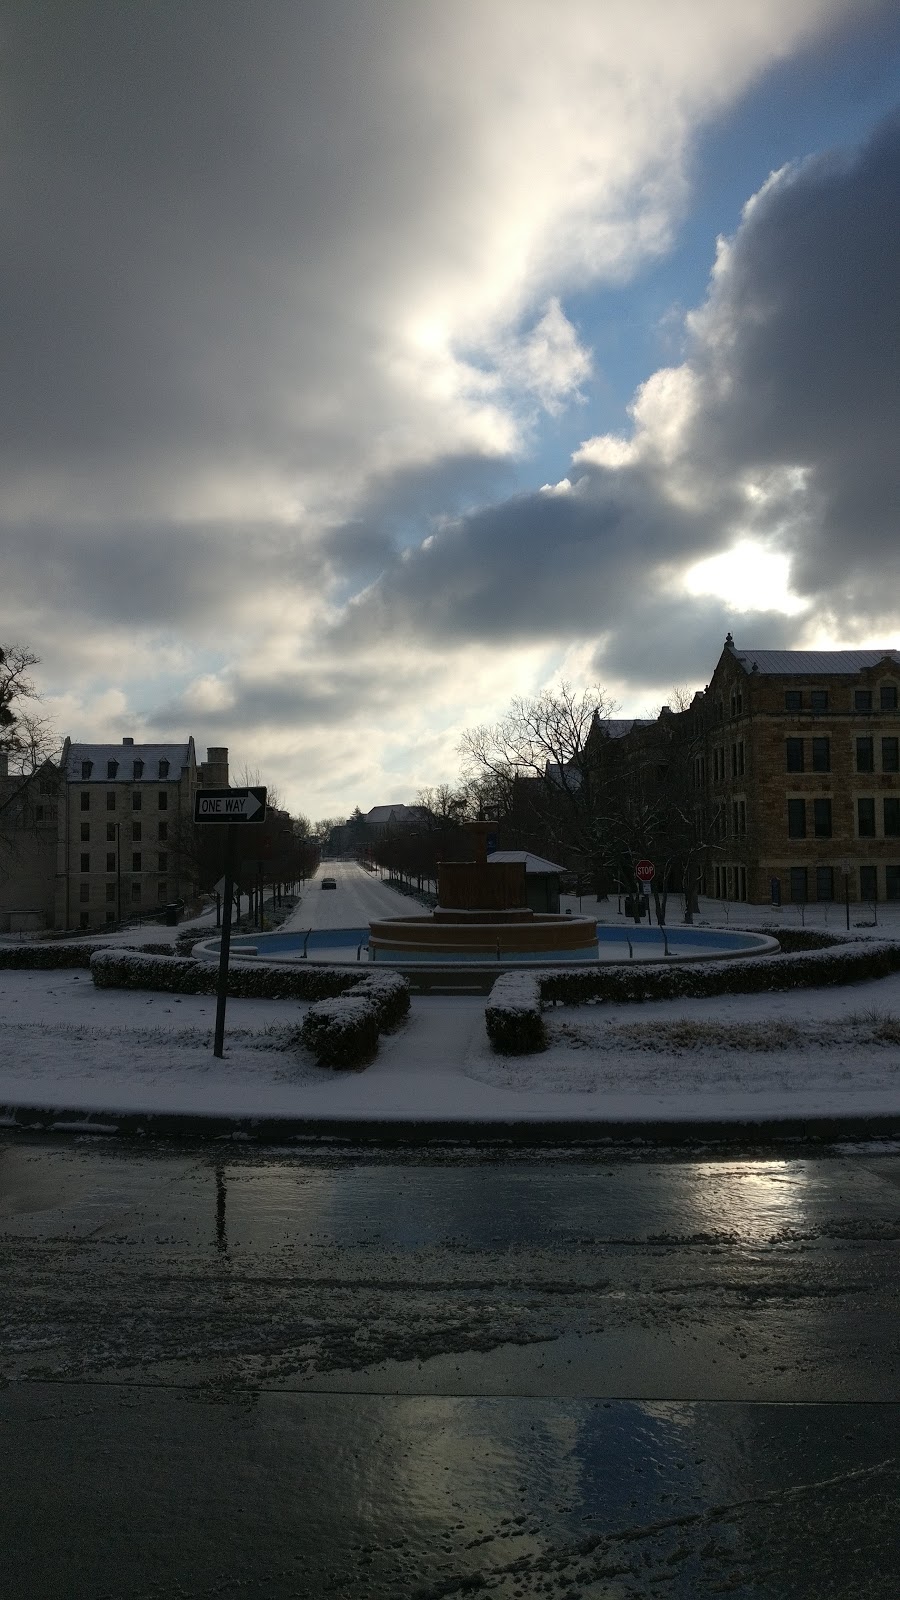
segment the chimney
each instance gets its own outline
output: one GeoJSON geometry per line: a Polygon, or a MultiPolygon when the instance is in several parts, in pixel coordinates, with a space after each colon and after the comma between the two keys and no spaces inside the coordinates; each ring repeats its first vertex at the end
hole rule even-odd
{"type": "Polygon", "coordinates": [[[207,752],[207,760],[200,765],[200,782],[202,788],[229,788],[229,780],[228,747],[208,747],[207,752]]]}
{"type": "Polygon", "coordinates": [[[134,737],[124,737],[122,742],[124,746],[134,746],[134,737]]]}

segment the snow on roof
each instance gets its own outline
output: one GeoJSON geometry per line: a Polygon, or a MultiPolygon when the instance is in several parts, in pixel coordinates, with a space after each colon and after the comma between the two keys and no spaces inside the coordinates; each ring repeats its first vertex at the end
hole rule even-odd
{"type": "Polygon", "coordinates": [[[739,650],[734,646],[733,654],[747,672],[752,672],[755,666],[758,673],[773,675],[800,675],[807,676],[815,674],[853,675],[866,668],[874,667],[887,657],[900,667],[900,651],[893,649],[821,651],[787,650],[739,650]]]}
{"type": "Polygon", "coordinates": [[[566,869],[558,864],[553,863],[530,852],[517,850],[499,850],[490,853],[488,857],[489,863],[513,863],[524,862],[526,874],[562,874],[566,869]]]}
{"type": "Polygon", "coordinates": [[[135,781],[134,762],[143,763],[139,781],[160,782],[159,762],[168,762],[168,771],[162,775],[162,781],[178,781],[184,768],[191,766],[192,741],[176,744],[103,744],[71,743],[68,748],[65,775],[69,781],[89,781],[102,783],[135,781]],[[90,772],[86,777],[84,767],[90,762],[90,772]],[[109,771],[113,762],[117,765],[114,772],[109,771]]]}

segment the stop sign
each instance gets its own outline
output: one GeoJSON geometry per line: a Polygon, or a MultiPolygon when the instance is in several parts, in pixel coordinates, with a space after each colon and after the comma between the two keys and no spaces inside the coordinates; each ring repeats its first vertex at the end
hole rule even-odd
{"type": "Polygon", "coordinates": [[[655,875],[655,867],[651,861],[644,859],[637,862],[634,869],[637,879],[642,882],[651,882],[655,875]]]}

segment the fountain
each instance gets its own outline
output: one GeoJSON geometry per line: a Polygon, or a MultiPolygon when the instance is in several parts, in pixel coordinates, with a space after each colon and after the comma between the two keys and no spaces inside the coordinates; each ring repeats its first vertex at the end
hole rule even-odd
{"type": "Polygon", "coordinates": [[[438,904],[432,913],[380,919],[369,924],[370,959],[383,962],[444,960],[451,962],[597,960],[597,928],[594,919],[563,914],[536,912],[526,904],[525,863],[491,862],[487,853],[487,836],[494,824],[481,820],[464,824],[471,841],[474,859],[438,864],[438,904]]]}

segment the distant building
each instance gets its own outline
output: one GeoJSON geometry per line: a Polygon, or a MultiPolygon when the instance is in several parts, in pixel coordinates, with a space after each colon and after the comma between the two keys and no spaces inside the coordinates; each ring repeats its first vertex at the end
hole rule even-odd
{"type": "Polygon", "coordinates": [[[547,860],[529,851],[521,850],[495,850],[488,853],[488,863],[512,863],[523,862],[525,867],[526,903],[533,911],[558,913],[560,905],[560,882],[565,869],[560,865],[547,860]]]}
{"type": "Polygon", "coordinates": [[[59,767],[47,760],[33,773],[23,776],[9,774],[7,753],[0,753],[0,932],[25,932],[45,929],[53,926],[55,901],[58,816],[62,777],[59,767]]]}
{"type": "Polygon", "coordinates": [[[409,806],[398,803],[373,807],[365,816],[366,825],[376,834],[388,832],[392,829],[419,825],[428,819],[429,813],[426,807],[418,805],[409,806]]]}

